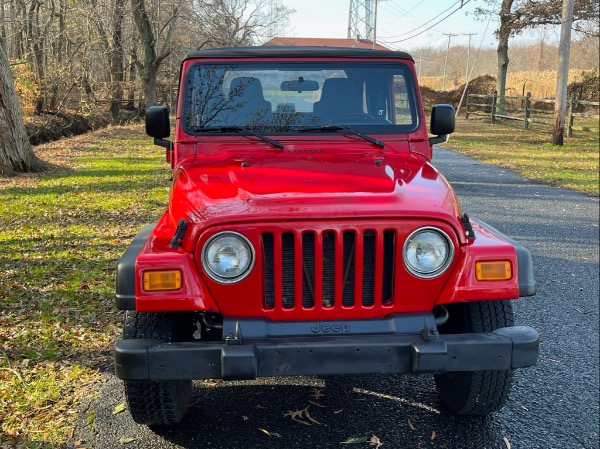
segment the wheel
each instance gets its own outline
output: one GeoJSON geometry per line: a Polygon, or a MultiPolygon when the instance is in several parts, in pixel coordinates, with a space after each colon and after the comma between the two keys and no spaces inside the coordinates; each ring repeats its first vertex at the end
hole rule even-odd
{"type": "MultiPolygon", "coordinates": [[[[192,380],[150,381],[129,381],[125,380],[125,394],[130,413],[136,423],[150,425],[167,425],[179,423],[182,419],[190,402],[192,390],[192,380]]],[[[192,315],[188,313],[146,313],[127,311],[125,315],[123,331],[123,339],[130,339],[142,338],[147,339],[156,339],[166,341],[182,341],[191,340],[194,332],[194,323],[192,315]]]]}
{"type": "MultiPolygon", "coordinates": [[[[437,390],[442,400],[449,409],[458,414],[469,415],[487,415],[502,408],[508,398],[512,384],[513,376],[513,370],[488,370],[471,372],[450,372],[434,376],[437,390]]],[[[449,321],[439,328],[440,334],[465,333],[479,333],[490,332],[498,328],[514,326],[514,322],[511,301],[488,301],[464,303],[449,306],[449,321]]]]}

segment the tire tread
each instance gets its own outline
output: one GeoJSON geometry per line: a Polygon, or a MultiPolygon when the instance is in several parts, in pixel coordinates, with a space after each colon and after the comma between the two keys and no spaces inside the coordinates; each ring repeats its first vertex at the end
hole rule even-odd
{"type": "MultiPolygon", "coordinates": [[[[513,370],[485,370],[483,371],[447,373],[435,376],[436,386],[443,402],[455,413],[467,415],[487,415],[502,408],[507,400],[512,386],[513,370]]],[[[462,329],[454,327],[453,331],[482,333],[490,332],[499,328],[513,326],[514,322],[511,302],[505,300],[485,301],[459,304],[457,309],[464,309],[457,312],[464,313],[462,329]]]]}
{"type": "MultiPolygon", "coordinates": [[[[187,409],[191,398],[192,386],[191,380],[169,380],[156,382],[146,381],[124,381],[125,393],[129,410],[135,422],[139,424],[154,425],[172,425],[180,422],[187,409]]],[[[161,313],[151,313],[127,311],[124,318],[123,339],[154,339],[166,341],[181,341],[186,339],[193,324],[193,320],[187,320],[187,314],[161,313]]]]}

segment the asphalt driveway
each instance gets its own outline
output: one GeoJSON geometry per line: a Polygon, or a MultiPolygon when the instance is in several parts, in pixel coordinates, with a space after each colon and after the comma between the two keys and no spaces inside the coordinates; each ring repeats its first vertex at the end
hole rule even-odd
{"type": "Polygon", "coordinates": [[[483,164],[471,158],[437,148],[433,162],[453,185],[466,212],[485,221],[529,248],[533,252],[538,291],[535,297],[522,299],[514,303],[516,322],[537,328],[543,338],[538,366],[518,371],[510,399],[502,411],[486,418],[466,418],[453,416],[440,405],[431,376],[412,377],[372,375],[326,378],[313,377],[266,379],[250,382],[199,382],[195,384],[193,405],[181,425],[168,429],[150,429],[135,424],[126,411],[112,416],[113,408],[124,401],[120,380],[106,373],[94,396],[85,402],[71,447],[162,449],[185,448],[243,449],[250,448],[374,448],[378,438],[384,449],[426,448],[473,449],[534,449],[599,448],[599,200],[573,191],[533,183],[510,171],[483,164]],[[303,415],[302,423],[294,421],[285,413],[307,409],[309,418],[303,415]],[[358,442],[360,437],[373,439],[374,444],[358,442]],[[121,438],[133,439],[125,447],[118,442],[121,438]]]}

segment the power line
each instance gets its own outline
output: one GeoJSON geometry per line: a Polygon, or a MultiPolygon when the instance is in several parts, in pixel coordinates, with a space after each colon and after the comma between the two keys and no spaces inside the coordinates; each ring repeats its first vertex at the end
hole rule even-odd
{"type": "MultiPolygon", "coordinates": [[[[453,8],[459,3],[462,4],[456,9],[439,21],[434,24],[430,27],[417,34],[418,35],[432,28],[459,10],[471,0],[462,1],[458,0],[448,8],[442,12],[426,22],[411,30],[400,34],[395,36],[391,36],[388,38],[394,38],[401,37],[406,35],[411,34],[417,31],[424,26],[425,26],[438,18],[448,11],[453,8]]],[[[404,40],[412,38],[412,37],[404,39],[404,40]]],[[[401,40],[395,42],[401,42],[401,40]]]]}

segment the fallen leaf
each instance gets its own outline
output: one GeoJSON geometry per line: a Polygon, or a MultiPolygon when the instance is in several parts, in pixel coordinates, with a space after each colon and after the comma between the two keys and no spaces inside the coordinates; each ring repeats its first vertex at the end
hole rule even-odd
{"type": "Polygon", "coordinates": [[[311,417],[308,411],[308,406],[304,411],[303,417],[308,419],[310,421],[316,424],[321,425],[321,423],[315,419],[311,417]]]}
{"type": "Polygon", "coordinates": [[[77,440],[74,442],[75,446],[80,446],[84,444],[84,441],[82,440],[78,440],[80,439],[77,440]]]}
{"type": "Polygon", "coordinates": [[[289,411],[283,414],[283,417],[290,416],[292,420],[301,424],[307,425],[311,425],[310,422],[321,425],[321,423],[315,419],[311,417],[308,411],[309,406],[304,409],[293,411],[289,411]],[[308,419],[311,422],[303,421],[303,419],[308,419]]]}
{"type": "Polygon", "coordinates": [[[334,414],[338,414],[342,412],[343,412],[344,409],[343,408],[341,409],[336,410],[335,409],[334,414]]]}
{"type": "Polygon", "coordinates": [[[126,410],[126,404],[124,403],[118,404],[120,405],[115,406],[112,412],[112,414],[113,416],[118,414],[121,413],[126,410]]]}
{"type": "Polygon", "coordinates": [[[511,449],[511,445],[508,439],[506,438],[508,437],[503,437],[503,440],[507,448],[507,449],[511,449]]]}
{"type": "Polygon", "coordinates": [[[311,404],[321,408],[325,408],[327,407],[315,401],[309,400],[308,402],[311,404]]]}
{"type": "Polygon", "coordinates": [[[430,439],[432,442],[436,437],[437,436],[435,431],[432,431],[432,433],[430,439]]]}
{"type": "Polygon", "coordinates": [[[258,428],[258,430],[270,437],[281,437],[281,435],[277,433],[273,432],[271,432],[263,428],[258,428]]]}
{"type": "Polygon", "coordinates": [[[408,419],[408,425],[409,429],[414,431],[415,429],[410,419],[408,419]]]}
{"type": "Polygon", "coordinates": [[[248,421],[250,418],[247,416],[243,415],[242,418],[244,421],[248,421]]]}
{"type": "Polygon", "coordinates": [[[284,417],[288,416],[294,421],[301,424],[310,426],[311,424],[308,422],[303,421],[301,418],[303,418],[304,414],[307,409],[302,409],[304,410],[288,411],[289,412],[283,414],[284,417]]]}
{"type": "Polygon", "coordinates": [[[322,392],[322,390],[317,388],[313,388],[312,393],[310,396],[317,400],[318,400],[322,397],[325,396],[322,392]]]}
{"type": "Polygon", "coordinates": [[[376,448],[374,449],[379,449],[383,444],[377,436],[373,435],[372,436],[370,440],[370,446],[372,446],[376,448]]]}
{"type": "Polygon", "coordinates": [[[344,444],[348,445],[353,444],[361,444],[369,441],[369,437],[355,436],[350,436],[346,441],[338,443],[340,444],[344,444]]]}
{"type": "Polygon", "coordinates": [[[284,417],[289,416],[290,416],[292,420],[296,419],[297,418],[301,418],[303,414],[303,410],[299,410],[293,411],[288,410],[287,412],[283,414],[284,417]]]}
{"type": "Polygon", "coordinates": [[[129,437],[121,437],[118,442],[120,445],[124,445],[129,444],[136,440],[135,438],[129,437]]]}

